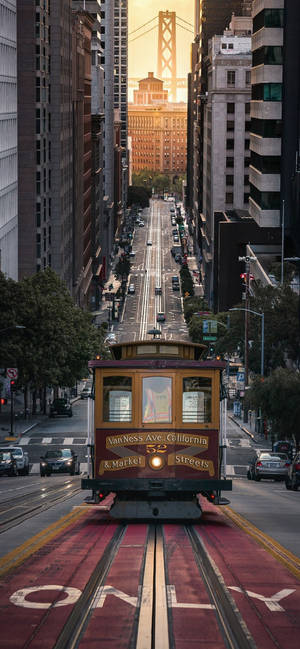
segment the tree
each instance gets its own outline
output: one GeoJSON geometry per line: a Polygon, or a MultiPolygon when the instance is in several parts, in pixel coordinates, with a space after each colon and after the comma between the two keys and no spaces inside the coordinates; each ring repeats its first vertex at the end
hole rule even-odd
{"type": "Polygon", "coordinates": [[[86,373],[88,360],[98,353],[105,353],[104,334],[93,325],[91,314],[76,306],[65,285],[53,271],[49,268],[19,282],[15,282],[0,276],[0,304],[9,296],[6,308],[6,322],[16,322],[26,327],[19,335],[17,343],[13,338],[5,350],[1,345],[1,362],[3,367],[10,365],[18,367],[19,375],[17,385],[24,388],[25,396],[28,390],[45,392],[46,386],[71,386],[86,373]]]}
{"type": "MultiPolygon", "coordinates": [[[[278,367],[286,367],[292,362],[298,368],[300,361],[300,337],[298,313],[299,305],[299,298],[286,282],[283,286],[276,287],[270,286],[264,287],[260,285],[256,286],[255,295],[250,298],[249,309],[264,314],[264,331],[265,335],[264,346],[264,358],[265,374],[267,375],[278,367]]],[[[230,354],[238,349],[242,360],[244,356],[245,325],[245,314],[243,310],[230,313],[230,328],[225,335],[219,335],[216,347],[217,352],[230,354]]],[[[248,340],[250,341],[248,358],[250,371],[259,374],[261,359],[261,319],[254,314],[249,313],[249,325],[248,340]]],[[[216,317],[224,322],[228,314],[220,313],[216,317]]],[[[242,303],[235,306],[241,309],[245,308],[246,304],[242,303]]]]}
{"type": "Polygon", "coordinates": [[[293,438],[298,448],[300,444],[300,430],[299,426],[300,412],[300,377],[299,372],[290,369],[278,368],[265,380],[257,377],[247,392],[247,401],[251,408],[261,408],[263,417],[268,419],[271,423],[273,436],[276,432],[280,438],[293,438]]]}
{"type": "Polygon", "coordinates": [[[141,186],[141,187],[133,185],[132,185],[128,187],[128,198],[127,203],[128,207],[134,204],[140,204],[142,208],[148,207],[149,205],[149,193],[146,188],[141,186]]]}

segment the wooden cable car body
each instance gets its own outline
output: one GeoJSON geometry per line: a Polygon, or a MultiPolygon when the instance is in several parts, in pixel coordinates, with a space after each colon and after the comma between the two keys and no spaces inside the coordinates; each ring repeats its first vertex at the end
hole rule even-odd
{"type": "Polygon", "coordinates": [[[116,494],[115,501],[110,513],[115,518],[192,519],[202,516],[198,495],[202,494],[217,504],[226,504],[230,501],[221,497],[221,490],[231,490],[233,483],[220,477],[220,409],[221,375],[226,363],[215,360],[200,360],[205,346],[189,343],[154,339],[150,342],[144,341],[111,345],[113,360],[96,360],[89,363],[94,373],[94,411],[93,476],[82,479],[82,489],[92,489],[95,502],[111,492],[116,494]]]}

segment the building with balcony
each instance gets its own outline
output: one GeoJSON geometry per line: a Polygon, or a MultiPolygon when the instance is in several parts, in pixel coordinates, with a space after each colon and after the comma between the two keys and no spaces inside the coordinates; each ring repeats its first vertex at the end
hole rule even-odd
{"type": "Polygon", "coordinates": [[[203,187],[202,210],[200,214],[203,265],[202,270],[206,299],[210,304],[214,304],[214,215],[215,211],[236,210],[247,210],[249,195],[249,165],[251,77],[251,35],[251,18],[233,16],[230,25],[221,36],[215,36],[209,41],[206,62],[207,93],[203,107],[203,187]]]}
{"type": "Polygon", "coordinates": [[[253,63],[251,78],[252,88],[251,113],[251,132],[250,139],[251,159],[249,172],[250,182],[250,190],[249,211],[260,227],[279,227],[281,222],[280,209],[280,178],[282,143],[283,58],[284,16],[284,0],[254,0],[252,9],[253,23],[253,34],[252,41],[253,63]]]}

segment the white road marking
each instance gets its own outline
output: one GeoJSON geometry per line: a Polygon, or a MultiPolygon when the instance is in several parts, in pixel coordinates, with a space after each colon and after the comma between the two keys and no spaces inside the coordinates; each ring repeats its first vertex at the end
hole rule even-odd
{"type": "MultiPolygon", "coordinates": [[[[58,607],[76,603],[81,594],[80,590],[76,588],[67,587],[60,585],[45,585],[21,589],[15,592],[9,599],[11,603],[17,606],[36,609],[47,609],[53,606],[58,607]],[[46,602],[35,602],[26,600],[27,595],[35,592],[55,590],[66,592],[67,597],[59,601],[54,604],[46,602]]],[[[109,585],[105,585],[98,589],[91,608],[102,608],[108,595],[112,595],[135,607],[141,603],[141,588],[138,589],[138,596],[129,595],[118,589],[109,585]]],[[[263,602],[271,612],[283,612],[286,610],[278,603],[296,591],[296,589],[283,589],[270,597],[266,597],[260,594],[234,586],[228,586],[229,589],[259,600],[263,602]]],[[[167,585],[166,589],[168,608],[178,608],[203,609],[214,610],[215,606],[210,604],[190,603],[181,603],[177,602],[176,590],[174,585],[167,585]]],[[[143,591],[143,596],[147,595],[143,591]]],[[[147,593],[148,598],[151,593],[147,593]]]]}
{"type": "Polygon", "coordinates": [[[297,589],[284,589],[278,592],[270,597],[266,597],[257,593],[250,591],[241,589],[240,587],[233,586],[229,586],[228,588],[235,591],[243,594],[247,594],[248,596],[261,601],[265,603],[268,609],[273,612],[282,612],[285,610],[278,602],[292,594],[297,589]]]}
{"type": "Polygon", "coordinates": [[[68,446],[73,444],[73,442],[74,438],[66,437],[68,438],[64,438],[63,443],[63,445],[67,445],[68,446]]]}
{"type": "Polygon", "coordinates": [[[41,443],[44,444],[51,444],[52,440],[52,437],[46,437],[44,438],[43,438],[41,443]]]}

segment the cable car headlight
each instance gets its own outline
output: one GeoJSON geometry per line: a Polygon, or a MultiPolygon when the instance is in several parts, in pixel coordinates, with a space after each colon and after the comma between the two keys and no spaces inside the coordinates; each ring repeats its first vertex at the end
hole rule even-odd
{"type": "Polygon", "coordinates": [[[149,465],[151,469],[155,470],[159,470],[163,468],[164,467],[165,461],[163,457],[162,456],[154,455],[150,457],[149,458],[149,465]]]}

